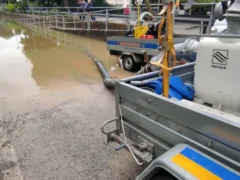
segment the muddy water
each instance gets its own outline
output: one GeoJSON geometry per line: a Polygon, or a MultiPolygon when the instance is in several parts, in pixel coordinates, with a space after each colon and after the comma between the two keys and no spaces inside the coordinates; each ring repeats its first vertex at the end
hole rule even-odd
{"type": "Polygon", "coordinates": [[[132,75],[119,67],[117,57],[110,56],[106,48],[105,42],[92,38],[55,31],[49,29],[43,26],[31,26],[27,28],[9,20],[0,19],[0,97],[15,98],[20,97],[24,97],[37,94],[49,90],[56,88],[60,88],[72,86],[79,84],[87,84],[100,83],[102,79],[95,65],[84,51],[87,51],[102,61],[113,77],[120,79],[132,75]]]}

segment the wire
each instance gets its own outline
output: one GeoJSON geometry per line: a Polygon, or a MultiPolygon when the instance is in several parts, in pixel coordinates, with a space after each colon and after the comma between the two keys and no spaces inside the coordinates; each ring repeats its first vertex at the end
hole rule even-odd
{"type": "Polygon", "coordinates": [[[131,154],[135,161],[138,165],[143,165],[143,162],[139,162],[135,155],[134,154],[132,150],[128,144],[126,139],[125,130],[124,128],[122,114],[121,110],[121,106],[119,103],[119,111],[121,124],[123,133],[124,142],[125,146],[127,146],[131,154]]]}

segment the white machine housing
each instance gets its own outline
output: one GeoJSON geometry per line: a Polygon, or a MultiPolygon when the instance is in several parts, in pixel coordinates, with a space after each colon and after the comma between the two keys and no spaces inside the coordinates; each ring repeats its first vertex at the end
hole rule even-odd
{"type": "Polygon", "coordinates": [[[212,38],[206,37],[201,39],[198,48],[197,52],[197,56],[195,68],[195,72],[194,85],[197,97],[205,102],[213,105],[219,107],[219,110],[227,111],[240,112],[240,43],[239,39],[223,38],[212,38]]]}

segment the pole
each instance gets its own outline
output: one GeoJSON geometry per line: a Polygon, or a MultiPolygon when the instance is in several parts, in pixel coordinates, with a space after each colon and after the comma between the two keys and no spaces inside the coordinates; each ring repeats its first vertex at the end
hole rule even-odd
{"type": "Polygon", "coordinates": [[[62,16],[62,19],[63,27],[65,30],[65,23],[64,16],[62,16]]]}
{"type": "Polygon", "coordinates": [[[108,10],[106,8],[106,28],[105,30],[107,33],[108,29],[108,10]]]}
{"type": "Polygon", "coordinates": [[[76,25],[75,16],[73,16],[74,26],[74,30],[76,30],[76,25]]]}
{"type": "Polygon", "coordinates": [[[140,26],[140,3],[138,3],[138,26],[140,26]]]}
{"type": "Polygon", "coordinates": [[[87,19],[87,31],[91,30],[90,29],[90,22],[89,13],[86,13],[87,17],[86,15],[87,19]]]}

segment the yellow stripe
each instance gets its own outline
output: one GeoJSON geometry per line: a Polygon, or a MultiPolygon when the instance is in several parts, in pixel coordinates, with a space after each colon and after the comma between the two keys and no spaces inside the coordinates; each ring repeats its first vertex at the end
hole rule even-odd
{"type": "Polygon", "coordinates": [[[178,154],[172,158],[172,161],[187,171],[200,180],[221,180],[221,178],[220,178],[211,172],[204,168],[188,158],[181,154],[178,154]]]}

